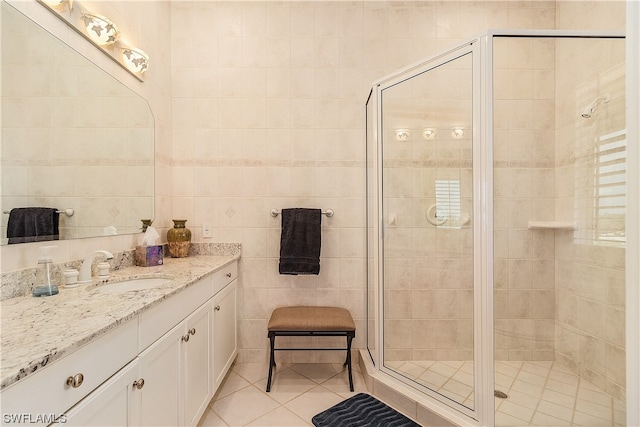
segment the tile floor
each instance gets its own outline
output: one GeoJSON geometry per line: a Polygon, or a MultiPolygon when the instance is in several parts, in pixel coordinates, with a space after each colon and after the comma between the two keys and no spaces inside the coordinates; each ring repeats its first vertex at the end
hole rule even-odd
{"type": "MultiPolygon", "coordinates": [[[[496,389],[507,393],[508,399],[496,399],[496,426],[568,426],[572,425],[591,426],[623,426],[625,422],[625,404],[605,393],[600,388],[577,376],[567,369],[553,362],[496,362],[496,389]]],[[[468,406],[473,406],[472,383],[472,362],[413,361],[392,363],[395,370],[453,399],[463,402],[468,406]]]]}
{"type": "Polygon", "coordinates": [[[354,393],[349,391],[347,372],[340,364],[280,364],[275,372],[270,393],[265,393],[267,364],[242,363],[235,364],[213,399],[198,425],[203,427],[222,426],[276,426],[280,427],[295,426],[312,426],[311,418],[318,413],[360,392],[368,392],[358,364],[353,364],[354,393]]]}
{"type": "MultiPolygon", "coordinates": [[[[314,415],[359,392],[367,392],[359,364],[354,364],[354,392],[349,392],[347,374],[341,364],[281,364],[275,372],[271,392],[265,393],[267,364],[235,364],[198,424],[203,427],[224,426],[311,426],[311,419],[314,415]]],[[[496,399],[496,426],[504,427],[525,426],[623,426],[625,422],[624,404],[608,395],[595,386],[554,362],[496,362],[496,388],[508,394],[508,399],[496,399]]],[[[471,382],[472,362],[396,362],[396,369],[430,384],[436,389],[451,396],[456,395],[468,404],[472,404],[471,382]]]]}

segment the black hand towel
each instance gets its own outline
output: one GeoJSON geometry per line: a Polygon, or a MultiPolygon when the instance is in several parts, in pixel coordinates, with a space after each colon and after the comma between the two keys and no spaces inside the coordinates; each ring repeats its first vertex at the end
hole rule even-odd
{"type": "Polygon", "coordinates": [[[10,211],[7,229],[8,244],[44,241],[55,240],[59,240],[59,214],[57,208],[33,207],[15,208],[10,211]]]}
{"type": "Polygon", "coordinates": [[[282,224],[279,269],[279,274],[319,274],[320,268],[321,228],[322,213],[320,209],[291,208],[282,210],[282,224]]]}

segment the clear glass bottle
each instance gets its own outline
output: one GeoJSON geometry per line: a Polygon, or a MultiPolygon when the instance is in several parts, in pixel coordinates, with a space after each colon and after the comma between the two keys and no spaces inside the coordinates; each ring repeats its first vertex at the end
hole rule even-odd
{"type": "Polygon", "coordinates": [[[33,289],[32,294],[34,297],[49,296],[55,295],[59,293],[58,286],[53,284],[52,283],[51,270],[53,262],[52,261],[51,250],[57,246],[42,246],[40,249],[40,255],[38,261],[38,270],[36,274],[36,284],[33,289]]]}

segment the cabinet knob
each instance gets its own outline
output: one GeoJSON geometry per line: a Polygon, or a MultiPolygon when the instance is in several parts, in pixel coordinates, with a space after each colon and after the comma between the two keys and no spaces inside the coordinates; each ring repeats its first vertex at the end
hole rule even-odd
{"type": "Polygon", "coordinates": [[[233,277],[231,276],[233,275],[229,272],[230,273],[226,273],[226,277],[229,278],[233,277]]]}
{"type": "Polygon", "coordinates": [[[82,373],[81,373],[76,374],[76,375],[68,377],[66,381],[66,384],[71,387],[76,388],[80,387],[83,383],[84,377],[82,373]]]}
{"type": "Polygon", "coordinates": [[[142,379],[137,380],[133,382],[133,387],[139,390],[143,388],[145,382],[144,379],[140,378],[142,379]]]}
{"type": "Polygon", "coordinates": [[[189,329],[188,333],[191,335],[195,335],[196,333],[196,329],[194,328],[190,328],[192,329],[189,329]]]}
{"type": "Polygon", "coordinates": [[[189,334],[185,334],[187,335],[182,336],[181,340],[184,342],[188,342],[190,337],[189,334]]]}
{"type": "Polygon", "coordinates": [[[221,308],[220,305],[218,305],[214,307],[215,312],[216,311],[220,311],[221,308]]]}

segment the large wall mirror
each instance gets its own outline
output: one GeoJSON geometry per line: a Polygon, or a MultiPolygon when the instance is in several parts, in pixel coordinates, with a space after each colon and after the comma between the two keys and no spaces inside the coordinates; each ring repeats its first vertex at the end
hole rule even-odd
{"type": "Polygon", "coordinates": [[[59,228],[60,240],[140,232],[141,220],[154,218],[154,120],[147,101],[7,3],[1,1],[1,131],[0,153],[1,161],[1,244],[7,244],[7,223],[11,209],[21,207],[51,207],[63,211],[73,208],[73,216],[60,213],[59,228]]]}

